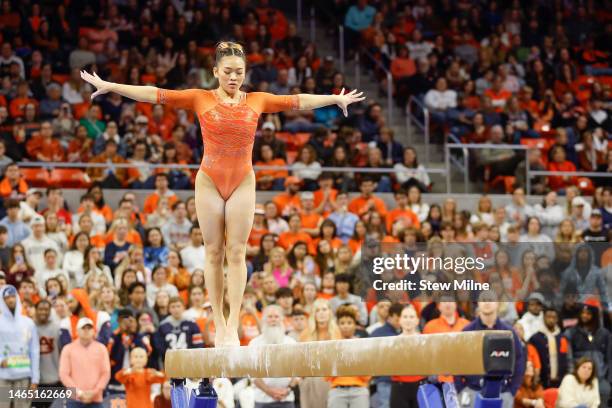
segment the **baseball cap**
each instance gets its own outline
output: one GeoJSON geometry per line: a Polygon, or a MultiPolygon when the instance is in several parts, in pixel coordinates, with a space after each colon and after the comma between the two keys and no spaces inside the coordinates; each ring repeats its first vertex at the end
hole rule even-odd
{"type": "Polygon", "coordinates": [[[4,287],[2,291],[2,297],[4,298],[8,296],[17,296],[17,291],[15,287],[11,285],[8,285],[4,287]]]}
{"type": "Polygon", "coordinates": [[[271,48],[266,48],[263,50],[263,54],[267,54],[274,55],[274,50],[271,48]]]}
{"type": "Polygon", "coordinates": [[[533,292],[528,296],[527,301],[537,301],[541,304],[543,305],[545,304],[545,300],[543,295],[541,293],[537,292],[533,292]]]}
{"type": "Polygon", "coordinates": [[[300,199],[303,200],[312,200],[314,199],[314,195],[313,192],[307,191],[305,191],[300,194],[300,199]]]}
{"type": "Polygon", "coordinates": [[[36,188],[29,188],[26,192],[26,196],[28,196],[34,194],[38,194],[42,196],[42,194],[43,194],[41,190],[36,188]]]}
{"type": "Polygon", "coordinates": [[[326,62],[332,62],[334,61],[334,57],[330,55],[327,55],[324,60],[326,62]]]}
{"type": "Polygon", "coordinates": [[[286,187],[291,184],[301,184],[301,180],[298,178],[294,176],[290,176],[285,179],[284,186],[286,187]]]}
{"type": "Polygon", "coordinates": [[[261,215],[265,215],[265,211],[263,205],[261,204],[256,204],[255,208],[255,212],[253,213],[261,215]]]}
{"type": "Polygon", "coordinates": [[[45,221],[43,217],[39,215],[37,215],[33,217],[30,223],[30,225],[45,224],[45,221]]]}
{"type": "Polygon", "coordinates": [[[135,122],[138,123],[147,123],[148,125],[148,118],[144,115],[140,115],[136,117],[135,122]]]}
{"type": "Polygon", "coordinates": [[[595,216],[602,217],[602,213],[600,209],[598,208],[596,208],[592,210],[590,216],[591,214],[591,217],[595,216]]]}
{"type": "Polygon", "coordinates": [[[262,124],[262,130],[270,130],[275,131],[275,126],[273,122],[268,121],[262,124]]]}
{"type": "Polygon", "coordinates": [[[86,326],[89,325],[93,327],[94,326],[93,322],[90,318],[84,317],[79,319],[77,325],[77,329],[81,329],[86,326]]]}
{"type": "Polygon", "coordinates": [[[586,201],[581,197],[574,197],[572,200],[572,206],[584,206],[586,205],[586,201]]]}

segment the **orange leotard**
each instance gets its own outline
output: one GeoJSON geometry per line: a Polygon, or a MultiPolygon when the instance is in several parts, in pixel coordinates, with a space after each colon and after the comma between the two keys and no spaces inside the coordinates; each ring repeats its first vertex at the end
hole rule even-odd
{"type": "Polygon", "coordinates": [[[255,134],[260,113],[272,113],[299,108],[299,100],[297,95],[275,95],[262,92],[242,93],[241,100],[235,104],[226,103],[220,99],[215,91],[197,89],[179,90],[170,90],[158,88],[156,102],[180,109],[189,109],[195,111],[200,121],[204,148],[200,169],[206,173],[214,182],[219,193],[224,200],[228,199],[247,174],[252,171],[252,153],[255,134]]]}

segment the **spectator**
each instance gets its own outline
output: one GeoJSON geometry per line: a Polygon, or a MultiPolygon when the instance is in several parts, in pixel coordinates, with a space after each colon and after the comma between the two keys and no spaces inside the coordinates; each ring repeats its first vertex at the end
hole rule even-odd
{"type": "MultiPolygon", "coordinates": [[[[426,378],[423,376],[392,376],[390,399],[389,406],[392,408],[398,408],[402,407],[417,408],[419,405],[417,399],[418,388],[421,380],[426,378]]],[[[419,335],[419,318],[413,304],[403,306],[399,321],[402,332],[398,336],[412,336],[419,335]]]]}
{"type": "MultiPolygon", "coordinates": [[[[554,172],[575,172],[576,168],[574,164],[566,159],[565,150],[560,146],[554,146],[550,151],[550,158],[547,170],[554,172]]],[[[549,187],[560,194],[564,194],[567,187],[578,184],[576,176],[549,176],[549,187]]]]}
{"type": "Polygon", "coordinates": [[[125,309],[131,310],[134,315],[140,315],[141,313],[145,313],[152,317],[156,325],[159,324],[156,313],[153,310],[147,303],[146,289],[147,287],[145,284],[139,281],[135,281],[129,285],[127,290],[128,302],[125,309]]]}
{"type": "Polygon", "coordinates": [[[407,189],[414,185],[418,187],[423,192],[427,191],[431,183],[430,179],[422,164],[418,163],[416,151],[413,147],[406,147],[403,151],[403,159],[394,165],[394,169],[396,178],[403,188],[407,189]]]}
{"type": "Polygon", "coordinates": [[[357,322],[361,327],[366,327],[368,318],[367,310],[364,303],[359,296],[353,294],[351,290],[351,284],[352,284],[350,275],[346,274],[337,274],[335,280],[336,296],[332,297],[329,302],[333,313],[336,313],[341,305],[353,305],[357,310],[356,316],[357,322]]]}
{"type": "Polygon", "coordinates": [[[146,368],[147,364],[147,353],[145,349],[141,347],[136,347],[131,349],[129,356],[130,363],[128,368],[124,368],[117,372],[114,377],[125,386],[126,394],[126,408],[138,407],[153,408],[151,401],[151,385],[157,383],[165,383],[165,374],[152,368],[146,368]]]}
{"type": "Polygon", "coordinates": [[[317,154],[314,148],[310,145],[305,145],[298,152],[297,160],[292,164],[291,168],[293,175],[299,179],[303,186],[303,190],[312,191],[316,190],[317,186],[317,180],[321,174],[321,166],[317,159],[317,154]]]}
{"type": "Polygon", "coordinates": [[[22,241],[30,236],[32,232],[26,223],[19,218],[20,202],[14,199],[8,199],[4,204],[7,211],[7,216],[0,221],[0,224],[6,227],[8,235],[7,246],[11,247],[15,244],[22,241]]]}
{"type": "Polygon", "coordinates": [[[182,318],[185,308],[181,299],[177,297],[171,297],[169,304],[170,315],[160,324],[155,337],[155,347],[162,358],[168,350],[199,348],[204,347],[202,335],[196,323],[190,320],[186,320],[182,318]]]}
{"type": "Polygon", "coordinates": [[[375,186],[374,181],[369,176],[364,176],[360,181],[359,187],[361,192],[361,195],[351,200],[348,206],[348,210],[357,215],[361,216],[371,210],[375,209],[381,216],[385,216],[387,212],[386,206],[382,200],[373,194],[375,186]]]}
{"type": "MultiPolygon", "coordinates": [[[[327,405],[329,408],[346,407],[350,408],[355,407],[365,407],[369,406],[369,394],[368,385],[370,378],[369,376],[354,376],[350,377],[327,377],[331,384],[331,388],[328,397],[327,405]]],[[[356,338],[355,335],[357,324],[357,314],[351,306],[347,305],[343,305],[338,308],[336,312],[336,317],[341,335],[343,339],[351,339],[356,338]]]]}
{"type": "MultiPolygon", "coordinates": [[[[1,297],[0,304],[0,309],[2,313],[0,317],[0,334],[2,341],[3,356],[0,371],[0,383],[3,387],[27,389],[36,389],[40,381],[39,361],[40,357],[39,339],[35,324],[30,318],[23,315],[22,310],[22,304],[14,285],[5,285],[0,290],[1,297]]],[[[19,403],[18,406],[27,406],[27,403],[19,403]]]]}
{"type": "Polygon", "coordinates": [[[544,388],[557,388],[560,384],[561,380],[567,372],[569,347],[568,340],[561,332],[559,325],[559,313],[556,309],[548,307],[544,311],[544,324],[542,328],[528,339],[529,347],[533,347],[537,353],[541,364],[541,369],[538,373],[544,388]]]}
{"type": "Polygon", "coordinates": [[[376,140],[380,133],[380,129],[386,124],[382,114],[382,107],[377,102],[368,106],[364,114],[359,119],[358,127],[361,134],[361,142],[368,143],[376,140]]]}
{"type": "Polygon", "coordinates": [[[25,195],[28,189],[28,185],[20,173],[19,166],[15,163],[11,163],[6,166],[5,170],[4,177],[0,183],[0,196],[3,198],[13,198],[20,199],[25,195]]]}
{"type": "Polygon", "coordinates": [[[542,386],[538,380],[537,374],[531,361],[527,361],[523,382],[516,395],[514,403],[514,407],[519,408],[525,408],[529,407],[540,408],[544,408],[544,391],[542,386]]]}
{"type": "Polygon", "coordinates": [[[424,101],[434,122],[441,124],[446,122],[453,109],[457,107],[457,95],[455,91],[448,88],[446,79],[441,77],[437,79],[435,88],[430,90],[426,93],[424,101]]]}
{"type": "Polygon", "coordinates": [[[344,25],[347,29],[347,44],[351,47],[356,46],[361,32],[370,26],[376,13],[376,9],[368,4],[368,0],[359,0],[356,4],[349,7],[344,20],[344,25]]]}
{"type": "Polygon", "coordinates": [[[507,220],[512,223],[522,225],[526,220],[533,212],[533,207],[526,202],[525,196],[525,192],[523,188],[514,188],[512,195],[512,201],[505,206],[507,220]]]}
{"type": "Polygon", "coordinates": [[[574,255],[568,268],[563,271],[561,278],[560,293],[565,293],[565,289],[569,287],[576,287],[579,294],[584,295],[599,293],[599,298],[602,304],[606,307],[610,307],[607,290],[602,270],[597,265],[594,252],[591,246],[583,243],[576,246],[574,255]]]}
{"type": "Polygon", "coordinates": [[[286,161],[281,158],[274,158],[272,148],[272,146],[264,143],[260,145],[261,152],[260,156],[262,160],[257,162],[254,164],[265,168],[261,170],[256,171],[257,188],[261,190],[266,190],[281,191],[283,186],[284,181],[288,174],[287,170],[274,168],[270,169],[265,169],[266,166],[275,167],[286,167],[287,165],[286,161]]]}
{"type": "Polygon", "coordinates": [[[253,161],[254,163],[262,160],[261,153],[261,144],[267,144],[271,146],[273,154],[273,158],[287,161],[286,148],[285,142],[277,138],[275,134],[276,127],[273,122],[269,121],[263,123],[260,136],[255,139],[253,150],[253,161]]]}
{"type": "Polygon", "coordinates": [[[163,236],[159,228],[154,227],[149,229],[146,234],[146,240],[144,250],[144,259],[145,267],[152,270],[157,265],[167,265],[167,258],[169,249],[165,244],[163,236]]]}
{"type": "Polygon", "coordinates": [[[150,195],[146,199],[144,205],[143,212],[146,214],[150,214],[154,212],[157,208],[160,200],[163,197],[167,198],[169,206],[171,206],[179,199],[173,191],[169,190],[169,180],[168,176],[164,173],[159,173],[155,175],[155,191],[150,195]]]}
{"type": "Polygon", "coordinates": [[[82,288],[73,288],[70,292],[66,299],[69,310],[68,315],[60,321],[60,346],[62,347],[76,339],[81,333],[77,326],[81,318],[86,317],[91,321],[94,326],[96,336],[96,340],[106,346],[111,335],[110,322],[110,317],[105,311],[96,311],[91,305],[88,293],[82,288]]]}
{"type": "MultiPolygon", "coordinates": [[[[255,387],[254,392],[255,408],[275,407],[280,406],[290,408],[295,406],[295,396],[291,388],[299,383],[299,378],[258,378],[254,380],[255,387]]],[[[267,344],[292,344],[296,341],[285,334],[285,326],[283,322],[283,312],[280,306],[274,305],[269,305],[263,309],[262,324],[262,333],[250,341],[249,346],[259,346],[267,344]]]]}
{"type": "Polygon", "coordinates": [[[52,307],[51,303],[47,300],[41,300],[36,305],[36,327],[39,340],[40,360],[40,387],[57,387],[61,386],[59,375],[59,361],[60,329],[59,322],[51,317],[52,307]]]}
{"type": "Polygon", "coordinates": [[[67,406],[76,408],[86,407],[97,408],[102,406],[103,392],[110,379],[110,362],[108,352],[104,345],[95,340],[94,322],[87,317],[79,318],[76,328],[78,332],[78,338],[63,348],[60,358],[60,379],[64,386],[76,389],[76,398],[72,398],[67,402],[67,406]]]}
{"type": "Polygon", "coordinates": [[[205,249],[203,243],[203,239],[199,225],[193,224],[190,229],[190,243],[182,248],[180,252],[181,259],[183,260],[183,264],[187,270],[191,273],[202,265],[205,265],[205,249]]]}
{"type": "Polygon", "coordinates": [[[44,269],[44,252],[48,249],[54,249],[58,255],[60,253],[59,248],[56,242],[47,236],[45,232],[45,219],[41,216],[35,216],[30,223],[32,233],[29,237],[22,241],[25,251],[26,260],[34,269],[36,271],[44,269]]]}
{"type": "MultiPolygon", "coordinates": [[[[495,299],[494,294],[483,292],[480,296],[478,304],[478,317],[465,327],[462,331],[487,330],[512,330],[510,326],[502,322],[498,317],[498,303],[494,301],[488,301],[488,299],[495,299]]],[[[514,371],[512,375],[506,377],[503,381],[501,397],[505,404],[511,405],[523,379],[525,368],[523,347],[517,334],[513,331],[513,335],[515,355],[514,371]]],[[[481,390],[481,377],[475,376],[455,376],[455,383],[458,393],[462,392],[468,396],[466,397],[459,396],[460,400],[469,399],[471,404],[474,401],[475,393],[481,390]]]]}
{"type": "MultiPolygon", "coordinates": [[[[580,361],[583,357],[592,360],[594,375],[598,383],[598,390],[601,401],[608,401],[610,394],[610,362],[612,361],[610,343],[610,333],[605,327],[601,327],[600,318],[600,309],[598,303],[589,299],[583,304],[579,313],[577,325],[567,330],[566,335],[570,344],[570,365],[579,368],[580,361]]],[[[561,385],[563,387],[564,378],[561,385]]]]}
{"type": "Polygon", "coordinates": [[[163,266],[158,264],[153,268],[152,275],[152,279],[151,283],[147,286],[146,290],[147,294],[147,303],[151,306],[155,304],[155,300],[159,291],[166,291],[171,297],[175,297],[179,295],[177,288],[172,284],[168,282],[169,280],[168,274],[166,268],[163,266]]]}
{"type": "Polygon", "coordinates": [[[532,292],[527,299],[527,311],[518,322],[521,324],[524,332],[524,339],[527,341],[535,334],[544,330],[544,314],[542,311],[545,303],[544,296],[538,292],[532,292]]]}
{"type": "Polygon", "coordinates": [[[601,402],[598,381],[598,373],[593,360],[587,357],[582,357],[575,364],[572,373],[567,374],[564,378],[559,388],[556,407],[561,408],[567,408],[582,407],[595,408],[599,407],[601,402]]]}
{"type": "MultiPolygon", "coordinates": [[[[132,311],[128,309],[120,309],[117,316],[118,322],[118,328],[113,334],[109,341],[108,349],[111,365],[111,374],[109,383],[106,389],[111,393],[118,393],[125,392],[127,387],[125,386],[124,382],[120,381],[121,375],[117,374],[121,371],[131,368],[131,353],[137,348],[147,349],[147,345],[143,341],[143,336],[136,331],[138,329],[136,317],[132,311]]],[[[145,356],[151,352],[150,345],[145,355],[145,356]]]]}
{"type": "MultiPolygon", "coordinates": [[[[394,303],[390,306],[388,316],[385,324],[372,332],[370,337],[380,337],[395,336],[401,333],[400,319],[404,306],[398,303],[394,303]]],[[[380,408],[386,408],[390,407],[390,401],[392,389],[391,377],[375,377],[374,382],[376,385],[376,393],[372,395],[371,403],[373,407],[380,408]]]]}
{"type": "Polygon", "coordinates": [[[99,182],[102,188],[121,188],[125,182],[126,172],[125,168],[116,167],[112,164],[122,164],[126,163],[126,160],[118,154],[117,148],[118,148],[117,144],[113,139],[109,139],[105,146],[104,152],[92,158],[90,162],[93,163],[109,163],[109,166],[105,168],[100,167],[92,168],[88,168],[87,174],[93,182],[99,182]]]}
{"type": "Polygon", "coordinates": [[[170,222],[166,223],[162,228],[162,233],[165,242],[173,243],[174,248],[180,250],[186,246],[189,241],[192,224],[187,218],[186,204],[181,201],[176,201],[172,207],[173,211],[173,217],[170,222]]]}
{"type": "Polygon", "coordinates": [[[345,243],[351,238],[354,232],[356,223],[359,221],[359,217],[351,212],[348,211],[348,194],[340,191],[336,197],[336,210],[329,215],[328,219],[335,223],[338,237],[345,243]]]}

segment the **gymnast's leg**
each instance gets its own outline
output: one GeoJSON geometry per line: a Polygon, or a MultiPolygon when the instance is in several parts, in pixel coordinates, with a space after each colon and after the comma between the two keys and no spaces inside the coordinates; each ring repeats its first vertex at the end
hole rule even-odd
{"type": "Polygon", "coordinates": [[[225,333],[226,323],[223,313],[223,301],[224,285],[223,264],[225,233],[225,202],[218,192],[214,184],[208,175],[201,170],[196,174],[195,187],[195,197],[196,211],[199,225],[202,232],[206,255],[204,271],[205,282],[212,307],[213,319],[215,326],[215,345],[223,344],[225,340],[225,333]]]}
{"type": "Polygon", "coordinates": [[[239,345],[238,331],[240,311],[247,278],[246,255],[246,247],[253,223],[256,197],[255,188],[256,184],[254,172],[251,170],[233,192],[225,204],[226,236],[226,253],[228,264],[228,292],[230,307],[230,311],[227,323],[227,335],[226,344],[239,345]]]}

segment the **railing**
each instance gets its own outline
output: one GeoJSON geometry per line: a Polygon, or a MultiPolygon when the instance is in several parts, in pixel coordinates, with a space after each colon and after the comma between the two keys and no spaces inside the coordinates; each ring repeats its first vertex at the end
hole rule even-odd
{"type": "MultiPolygon", "coordinates": [[[[24,162],[18,162],[19,167],[41,168],[46,170],[57,168],[76,168],[80,169],[91,168],[134,168],[139,166],[133,163],[99,163],[77,162],[72,163],[68,162],[32,162],[26,161],[24,162]]],[[[323,172],[369,173],[378,173],[391,174],[395,173],[394,168],[376,168],[354,167],[342,167],[324,166],[319,169],[323,172]]],[[[147,163],[147,167],[154,169],[184,169],[186,168],[196,170],[200,168],[200,164],[159,164],[147,163]]],[[[285,170],[290,171],[294,170],[292,165],[276,166],[267,166],[253,165],[254,170],[285,170]]],[[[446,170],[438,168],[426,168],[423,170],[429,174],[444,174],[446,170]]]]}
{"type": "Polygon", "coordinates": [[[526,174],[526,194],[530,194],[531,190],[531,178],[538,176],[574,176],[581,177],[604,178],[612,178],[612,173],[598,172],[590,172],[582,171],[568,172],[552,171],[530,170],[528,165],[527,167],[526,174]]]}
{"type": "Polygon", "coordinates": [[[406,110],[406,123],[407,131],[412,135],[412,123],[414,122],[417,127],[422,130],[424,134],[425,152],[425,161],[428,165],[430,162],[430,130],[429,109],[417,98],[411,95],[406,110]],[[423,123],[419,122],[419,117],[413,114],[412,107],[414,106],[420,108],[423,114],[423,123]]]}
{"type": "MultiPolygon", "coordinates": [[[[445,143],[445,161],[447,176],[447,194],[451,194],[451,179],[450,156],[451,149],[462,149],[464,156],[464,161],[463,165],[464,169],[464,193],[469,193],[468,189],[469,181],[469,149],[475,149],[480,150],[484,149],[505,150],[512,150],[525,151],[531,148],[525,145],[495,144],[488,144],[484,143],[480,144],[468,143],[445,143]]],[[[527,164],[526,169],[526,178],[529,179],[529,167],[527,164]]]]}

